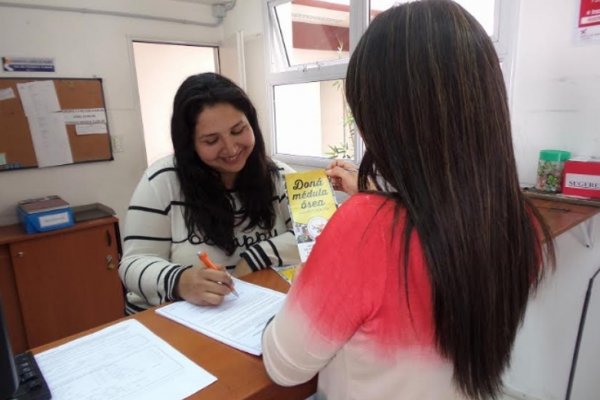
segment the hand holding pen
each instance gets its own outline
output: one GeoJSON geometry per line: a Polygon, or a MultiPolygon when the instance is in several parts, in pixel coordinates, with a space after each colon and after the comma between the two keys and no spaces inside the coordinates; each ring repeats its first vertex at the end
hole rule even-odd
{"type": "Polygon", "coordinates": [[[203,268],[203,263],[201,260],[200,267],[196,266],[191,267],[182,272],[176,290],[176,296],[177,296],[191,303],[199,305],[213,306],[221,304],[228,294],[232,293],[233,281],[230,275],[225,271],[211,263],[217,269],[213,269],[209,267],[203,268]]]}
{"type": "MultiPolygon", "coordinates": [[[[198,252],[198,255],[201,262],[208,268],[214,270],[221,270],[220,268],[211,261],[206,252],[198,252]]],[[[225,281],[219,283],[224,285],[227,286],[236,297],[239,297],[239,295],[233,286],[233,282],[231,276],[227,273],[228,277],[231,282],[230,283],[225,281]]]]}

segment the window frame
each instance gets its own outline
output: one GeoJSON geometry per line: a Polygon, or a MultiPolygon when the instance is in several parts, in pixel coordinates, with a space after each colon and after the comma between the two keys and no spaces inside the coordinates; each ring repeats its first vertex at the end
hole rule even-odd
{"type": "MultiPolygon", "coordinates": [[[[275,7],[293,0],[263,0],[263,22],[266,44],[265,58],[268,119],[270,135],[271,155],[284,162],[301,166],[314,167],[323,167],[329,164],[332,160],[325,157],[305,156],[281,153],[277,152],[277,134],[275,120],[275,109],[274,88],[279,85],[298,84],[321,81],[345,79],[349,60],[360,38],[369,25],[370,0],[350,0],[349,17],[349,57],[337,60],[322,61],[285,67],[274,71],[274,65],[281,66],[286,56],[285,47],[277,20],[275,7]]],[[[513,68],[514,40],[518,23],[519,0],[494,0],[494,32],[490,37],[494,45],[501,63],[510,103],[513,68]]],[[[364,152],[364,143],[358,134],[354,144],[354,158],[350,160],[358,164],[362,159],[364,152]]]]}

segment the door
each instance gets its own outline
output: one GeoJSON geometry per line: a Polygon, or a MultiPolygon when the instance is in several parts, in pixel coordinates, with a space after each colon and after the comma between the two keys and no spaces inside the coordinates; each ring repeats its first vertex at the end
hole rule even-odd
{"type": "Polygon", "coordinates": [[[170,129],[170,124],[173,108],[173,102],[175,94],[180,85],[188,76],[204,72],[217,72],[217,47],[169,43],[156,43],[137,41],[133,41],[132,45],[140,107],[143,126],[146,155],[148,166],[156,160],[173,152],[170,129]]]}

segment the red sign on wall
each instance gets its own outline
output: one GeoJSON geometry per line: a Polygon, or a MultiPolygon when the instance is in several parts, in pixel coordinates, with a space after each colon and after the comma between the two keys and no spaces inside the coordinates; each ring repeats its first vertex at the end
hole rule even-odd
{"type": "Polygon", "coordinates": [[[579,19],[578,26],[581,28],[600,25],[600,0],[581,0],[579,19]]]}
{"type": "Polygon", "coordinates": [[[580,0],[580,7],[577,27],[578,35],[578,39],[580,43],[587,42],[591,44],[592,42],[597,43],[600,41],[600,0],[580,0]]]}

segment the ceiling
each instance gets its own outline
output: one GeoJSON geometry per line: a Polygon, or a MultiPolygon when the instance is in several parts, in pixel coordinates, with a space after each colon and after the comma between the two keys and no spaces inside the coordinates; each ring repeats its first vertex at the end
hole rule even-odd
{"type": "Polygon", "coordinates": [[[226,0],[169,0],[172,1],[184,2],[193,3],[210,5],[217,4],[227,3],[230,1],[226,0]]]}

